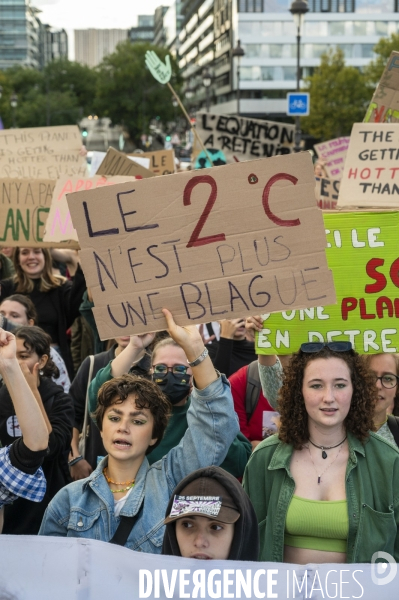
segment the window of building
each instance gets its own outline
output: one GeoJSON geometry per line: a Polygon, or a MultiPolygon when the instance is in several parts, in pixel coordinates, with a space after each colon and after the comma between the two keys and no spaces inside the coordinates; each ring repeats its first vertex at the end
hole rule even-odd
{"type": "Polygon", "coordinates": [[[268,12],[275,13],[288,11],[291,1],[289,0],[264,0],[264,12],[268,12]]]}
{"type": "Polygon", "coordinates": [[[332,21],[333,22],[329,22],[329,35],[333,36],[338,35],[345,35],[345,22],[341,22],[341,21],[336,22],[332,21]]]}
{"type": "Polygon", "coordinates": [[[356,35],[366,36],[367,34],[367,27],[368,23],[365,21],[354,21],[353,24],[353,34],[356,35]]]}
{"type": "Polygon", "coordinates": [[[360,13],[381,13],[398,12],[398,4],[397,0],[355,0],[355,12],[360,13]]]}
{"type": "Polygon", "coordinates": [[[328,23],[321,21],[322,22],[316,21],[305,21],[304,26],[304,35],[309,36],[328,36],[328,23]]]}
{"type": "Polygon", "coordinates": [[[238,12],[246,13],[259,12],[263,12],[263,0],[238,0],[238,12]]]}

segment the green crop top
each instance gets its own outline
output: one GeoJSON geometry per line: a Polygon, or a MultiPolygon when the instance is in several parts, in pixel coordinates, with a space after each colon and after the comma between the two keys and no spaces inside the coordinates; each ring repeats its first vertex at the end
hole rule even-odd
{"type": "Polygon", "coordinates": [[[286,519],[284,543],[289,546],[324,551],[346,553],[349,524],[347,505],[347,500],[335,501],[316,501],[302,498],[294,495],[290,503],[286,519]]]}

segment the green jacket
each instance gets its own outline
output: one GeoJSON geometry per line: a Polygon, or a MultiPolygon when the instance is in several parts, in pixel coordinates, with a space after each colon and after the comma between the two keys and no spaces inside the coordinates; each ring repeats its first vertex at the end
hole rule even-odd
{"type": "MultiPolygon", "coordinates": [[[[172,414],[161,442],[147,457],[151,465],[161,459],[168,453],[170,449],[178,445],[188,426],[187,421],[187,412],[190,405],[189,399],[184,406],[176,406],[172,407],[172,414]]],[[[220,466],[235,477],[240,478],[243,476],[244,470],[252,451],[252,445],[243,434],[239,433],[231,445],[224,461],[220,466]]],[[[97,397],[98,391],[102,384],[111,379],[111,361],[107,366],[100,370],[92,381],[89,391],[89,411],[93,413],[97,405],[97,397]]]]}
{"type": "MultiPolygon", "coordinates": [[[[349,517],[349,529],[347,543],[347,563],[370,563],[373,553],[377,551],[385,551],[399,561],[399,450],[378,435],[372,433],[364,444],[348,433],[349,455],[346,473],[346,495],[349,517]]],[[[295,490],[295,483],[290,472],[290,464],[293,446],[282,443],[275,434],[257,446],[248,463],[245,471],[243,485],[253,504],[257,515],[260,533],[260,561],[268,561],[283,562],[285,521],[289,505],[295,490]]]]}

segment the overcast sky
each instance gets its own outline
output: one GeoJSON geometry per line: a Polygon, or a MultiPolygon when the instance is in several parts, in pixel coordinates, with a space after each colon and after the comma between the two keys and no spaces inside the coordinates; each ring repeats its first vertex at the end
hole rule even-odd
{"type": "Polygon", "coordinates": [[[170,5],[172,0],[128,0],[31,0],[31,4],[43,12],[39,15],[41,21],[55,27],[65,28],[68,32],[70,49],[70,58],[74,58],[73,45],[73,29],[100,28],[120,28],[127,29],[137,24],[137,14],[152,14],[158,5],[170,5]]]}

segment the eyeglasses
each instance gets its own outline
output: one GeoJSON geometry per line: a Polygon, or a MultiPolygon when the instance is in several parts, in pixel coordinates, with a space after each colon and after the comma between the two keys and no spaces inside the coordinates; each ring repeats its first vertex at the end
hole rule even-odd
{"type": "Polygon", "coordinates": [[[387,375],[379,376],[380,377],[376,376],[375,375],[376,381],[380,380],[383,387],[387,389],[391,389],[397,386],[398,385],[399,377],[395,375],[391,374],[387,375]]]}
{"type": "Polygon", "coordinates": [[[345,352],[353,350],[352,342],[343,342],[338,341],[336,342],[327,342],[329,343],[321,342],[310,342],[301,344],[300,348],[302,352],[307,353],[316,353],[321,351],[324,347],[328,347],[331,350],[335,352],[345,352]]]}
{"type": "Polygon", "coordinates": [[[168,367],[167,365],[163,364],[156,364],[158,365],[153,365],[153,369],[155,374],[161,375],[165,375],[166,374],[170,371],[174,374],[178,374],[185,375],[187,374],[188,367],[186,366],[177,364],[172,367],[168,367]]]}

